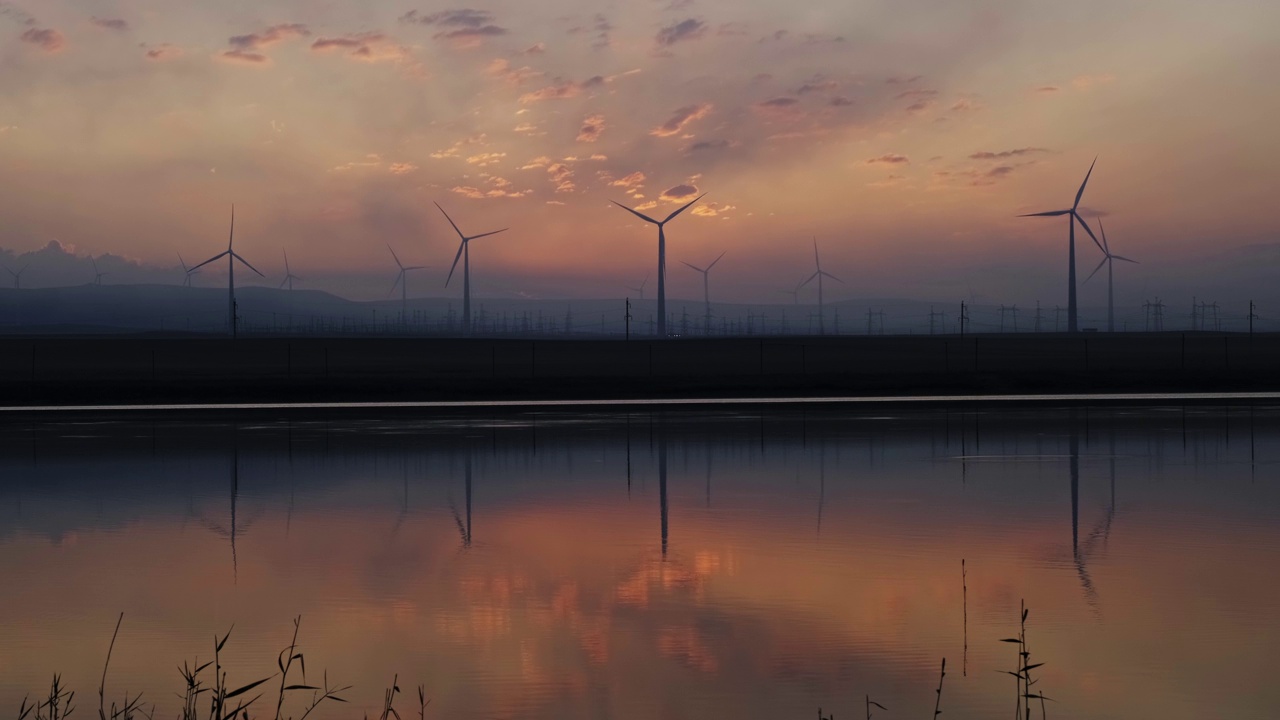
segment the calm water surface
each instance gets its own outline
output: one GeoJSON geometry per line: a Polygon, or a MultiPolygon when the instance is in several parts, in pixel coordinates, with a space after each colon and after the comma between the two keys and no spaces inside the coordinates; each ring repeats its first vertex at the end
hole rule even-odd
{"type": "Polygon", "coordinates": [[[1003,718],[1012,713],[1014,648],[997,641],[1015,634],[1020,601],[1030,606],[1028,633],[1053,718],[1274,718],[1280,703],[1280,522],[1280,410],[1262,407],[869,412],[773,408],[761,410],[619,412],[554,410],[419,411],[389,414],[101,417],[91,420],[4,418],[0,441],[0,715],[46,687],[53,672],[78,691],[82,714],[93,715],[102,663],[118,613],[125,613],[108,678],[108,693],[145,692],[161,718],[178,715],[179,663],[212,656],[212,637],[234,625],[224,658],[232,685],[269,675],[298,615],[308,674],[355,686],[322,717],[378,715],[384,688],[399,674],[402,713],[417,714],[415,686],[426,687],[429,718],[805,718],[822,708],[842,718],[862,717],[864,694],[890,708],[881,718],[931,715],[941,658],[947,658],[943,718],[1003,718]]]}

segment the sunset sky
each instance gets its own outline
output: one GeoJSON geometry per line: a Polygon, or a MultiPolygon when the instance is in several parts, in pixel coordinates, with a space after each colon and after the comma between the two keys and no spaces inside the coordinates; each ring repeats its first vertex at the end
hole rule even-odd
{"type": "MultiPolygon", "coordinates": [[[[972,291],[1020,302],[1065,302],[1065,221],[1014,218],[1017,213],[1066,208],[1095,154],[1099,163],[1083,200],[1090,218],[1100,212],[1116,251],[1144,262],[1116,271],[1122,299],[1264,285],[1280,226],[1271,208],[1278,183],[1280,92],[1269,73],[1280,64],[1280,5],[1259,0],[1138,2],[884,1],[643,0],[616,2],[494,0],[478,6],[352,1],[0,0],[0,248],[7,263],[56,241],[79,256],[112,254],[138,265],[135,280],[164,281],[177,253],[197,262],[225,248],[229,205],[237,205],[237,250],[279,283],[282,248],[310,287],[361,297],[382,297],[395,274],[386,243],[408,262],[433,266],[413,286],[416,295],[456,295],[442,285],[458,241],[431,202],[441,202],[466,230],[513,229],[472,247],[475,292],[480,296],[618,297],[655,270],[655,231],[609,203],[613,199],[663,214],[703,191],[707,199],[669,227],[669,294],[697,297],[702,279],[679,261],[701,264],[728,250],[712,279],[721,300],[772,301],[812,271],[812,236],[822,244],[824,268],[845,280],[835,296],[960,297],[972,291]]],[[[1078,248],[1082,280],[1102,256],[1084,237],[1078,248]]],[[[86,282],[31,268],[31,286],[86,282]]],[[[1101,283],[1082,290],[1082,304],[1103,302],[1101,283]]]]}

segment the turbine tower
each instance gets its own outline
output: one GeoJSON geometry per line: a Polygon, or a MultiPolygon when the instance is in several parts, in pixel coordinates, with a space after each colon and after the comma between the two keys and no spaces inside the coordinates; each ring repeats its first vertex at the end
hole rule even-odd
{"type": "Polygon", "coordinates": [[[93,265],[95,275],[94,279],[93,284],[98,285],[102,285],[102,279],[105,275],[110,273],[100,272],[96,263],[96,259],[91,256],[91,261],[93,265]]]}
{"type": "Polygon", "coordinates": [[[639,299],[644,301],[644,290],[651,275],[647,274],[644,280],[639,287],[627,287],[628,290],[639,293],[639,299]]]}
{"type": "Polygon", "coordinates": [[[1113,261],[1118,260],[1138,264],[1137,261],[1113,254],[1110,250],[1102,223],[1101,218],[1098,218],[1102,240],[1102,247],[1104,254],[1104,258],[1086,280],[1086,284],[1105,264],[1108,270],[1108,332],[1114,332],[1114,303],[1113,280],[1113,261]]]}
{"type": "Polygon", "coordinates": [[[797,291],[817,278],[819,315],[819,335],[825,335],[825,331],[823,285],[823,277],[829,278],[841,283],[844,283],[840,279],[822,270],[818,250],[817,242],[815,236],[814,240],[815,262],[816,272],[797,287],[797,291]]]}
{"type": "Polygon", "coordinates": [[[183,287],[191,287],[192,281],[192,275],[199,273],[197,272],[187,266],[180,253],[178,253],[179,260],[184,272],[184,276],[183,287]]]}
{"type": "Polygon", "coordinates": [[[1075,197],[1072,207],[1068,209],[1020,215],[1019,217],[1053,217],[1065,215],[1069,216],[1069,255],[1068,300],[1068,332],[1078,332],[1077,313],[1077,294],[1075,248],[1075,225],[1078,221],[1100,249],[1104,249],[1097,238],[1084,220],[1077,211],[1082,196],[1096,161],[1096,157],[1075,197]]]}
{"type": "Polygon", "coordinates": [[[30,264],[22,266],[23,268],[16,272],[10,269],[6,265],[5,270],[13,276],[15,289],[20,289],[21,287],[20,283],[22,275],[30,264]]]}
{"type": "Polygon", "coordinates": [[[412,270],[423,269],[427,266],[404,266],[399,260],[393,249],[388,244],[388,247],[399,269],[399,272],[389,292],[389,296],[393,292],[398,284],[402,290],[402,301],[401,326],[407,325],[407,273],[412,270]]]}
{"type": "Polygon", "coordinates": [[[455,230],[460,238],[460,245],[446,282],[447,287],[459,260],[463,260],[464,267],[463,312],[463,332],[469,334],[471,330],[471,315],[470,308],[471,298],[469,264],[469,241],[504,232],[509,228],[484,233],[472,236],[465,236],[439,204],[435,203],[455,230]]]}
{"type": "Polygon", "coordinates": [[[282,281],[278,289],[282,289],[287,285],[290,292],[293,292],[293,280],[304,280],[300,276],[292,275],[287,256],[287,250],[284,250],[283,252],[286,269],[286,275],[282,281]]]}
{"type": "Polygon", "coordinates": [[[682,261],[685,265],[703,274],[704,280],[704,298],[705,306],[704,329],[704,334],[708,336],[711,334],[711,306],[709,294],[709,272],[719,261],[727,251],[726,250],[704,269],[682,261]]]}
{"type": "Polygon", "coordinates": [[[666,308],[665,285],[665,235],[664,226],[670,221],[704,197],[706,193],[704,193],[671,213],[664,220],[659,221],[621,204],[616,202],[613,203],[645,221],[658,226],[658,260],[657,283],[658,287],[657,310],[657,336],[666,338],[666,308]]]}
{"type": "Polygon", "coordinates": [[[191,268],[187,271],[192,272],[199,268],[223,257],[227,257],[229,273],[228,278],[229,301],[228,308],[228,332],[234,336],[236,331],[234,281],[234,273],[235,261],[238,260],[247,267],[261,277],[266,277],[233,250],[234,232],[234,205],[232,205],[229,241],[227,250],[191,268]]]}

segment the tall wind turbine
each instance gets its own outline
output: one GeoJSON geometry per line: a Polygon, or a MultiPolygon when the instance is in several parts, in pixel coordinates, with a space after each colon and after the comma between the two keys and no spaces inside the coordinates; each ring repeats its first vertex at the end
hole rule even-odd
{"type": "Polygon", "coordinates": [[[404,266],[399,260],[393,249],[388,244],[388,247],[399,269],[399,272],[389,292],[392,293],[398,284],[402,290],[402,302],[401,325],[407,324],[407,273],[412,270],[423,269],[427,266],[404,266]]]}
{"type": "Polygon", "coordinates": [[[13,276],[15,289],[20,289],[21,285],[20,286],[21,277],[29,265],[23,265],[23,268],[16,272],[10,269],[6,265],[5,270],[13,276]]]}
{"type": "Polygon", "coordinates": [[[644,290],[651,275],[647,274],[644,280],[639,287],[627,287],[627,289],[639,293],[639,299],[644,301],[644,290]]]}
{"type": "Polygon", "coordinates": [[[665,235],[664,226],[670,221],[704,197],[706,193],[703,194],[671,213],[664,220],[659,221],[614,201],[615,204],[645,221],[658,226],[658,262],[657,283],[658,287],[657,328],[658,337],[666,337],[666,309],[665,286],[665,235]]]}
{"type": "Polygon", "coordinates": [[[1113,261],[1118,260],[1138,264],[1137,261],[1113,254],[1110,250],[1102,223],[1101,218],[1098,218],[1102,240],[1102,247],[1104,254],[1104,258],[1086,280],[1086,284],[1105,264],[1108,270],[1108,332],[1114,332],[1114,303],[1113,280],[1113,261]]]}
{"type": "Polygon", "coordinates": [[[238,260],[247,267],[261,277],[266,277],[233,250],[234,232],[234,205],[232,205],[229,241],[227,250],[191,268],[188,272],[192,272],[199,268],[225,256],[228,260],[228,284],[229,294],[228,317],[228,330],[234,337],[236,328],[235,314],[234,273],[235,261],[238,260]]]}
{"type": "Polygon", "coordinates": [[[704,278],[704,297],[705,305],[704,334],[709,336],[711,333],[711,306],[709,294],[709,272],[719,261],[727,251],[726,250],[704,269],[682,261],[685,265],[703,274],[704,278]]]}
{"type": "Polygon", "coordinates": [[[815,262],[816,272],[797,287],[797,291],[817,278],[819,315],[819,334],[825,335],[825,317],[823,291],[823,278],[827,277],[843,284],[842,280],[822,270],[818,251],[818,247],[815,236],[814,240],[815,262]]]}
{"type": "Polygon", "coordinates": [[[91,260],[94,270],[95,275],[94,279],[93,284],[101,286],[102,282],[102,279],[105,275],[110,273],[100,272],[96,263],[96,259],[91,256],[91,260]]]}
{"type": "Polygon", "coordinates": [[[471,333],[471,315],[470,308],[471,298],[469,264],[469,241],[504,232],[509,228],[484,233],[472,236],[465,236],[439,204],[435,203],[458,234],[461,240],[459,248],[446,282],[447,287],[459,260],[463,260],[464,268],[463,277],[463,333],[471,333]]]}
{"type": "Polygon", "coordinates": [[[290,268],[287,256],[287,250],[284,250],[283,252],[286,269],[286,275],[282,281],[278,289],[282,289],[287,285],[290,292],[293,292],[293,280],[304,280],[299,276],[292,274],[290,268]]]}
{"type": "Polygon", "coordinates": [[[191,287],[192,281],[192,275],[199,273],[197,272],[187,266],[180,253],[178,253],[179,260],[184,272],[184,276],[183,287],[191,287]]]}
{"type": "Polygon", "coordinates": [[[1096,161],[1096,156],[1094,161],[1091,165],[1088,172],[1077,193],[1072,207],[1068,209],[1020,215],[1019,217],[1053,217],[1065,215],[1069,216],[1069,267],[1068,290],[1068,332],[1078,332],[1077,313],[1077,294],[1075,248],[1075,225],[1078,221],[1100,249],[1103,249],[1097,238],[1084,220],[1077,211],[1082,196],[1096,161]]]}

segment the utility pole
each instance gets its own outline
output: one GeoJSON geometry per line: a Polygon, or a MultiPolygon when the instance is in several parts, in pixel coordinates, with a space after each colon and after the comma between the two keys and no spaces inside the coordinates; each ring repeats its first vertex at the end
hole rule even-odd
{"type": "Polygon", "coordinates": [[[967,312],[967,308],[966,304],[963,300],[960,305],[960,314],[958,320],[961,338],[963,339],[965,333],[966,325],[969,319],[967,312]]]}
{"type": "Polygon", "coordinates": [[[239,315],[238,314],[238,301],[233,300],[232,305],[232,322],[233,340],[237,338],[238,334],[239,315]]]}
{"type": "Polygon", "coordinates": [[[630,326],[632,318],[631,309],[631,303],[629,297],[627,297],[625,305],[625,340],[629,341],[630,337],[630,326]]]}
{"type": "Polygon", "coordinates": [[[1249,306],[1249,314],[1248,318],[1249,324],[1249,334],[1251,338],[1253,335],[1253,330],[1254,320],[1258,317],[1255,312],[1255,303],[1250,299],[1249,306]]]}

